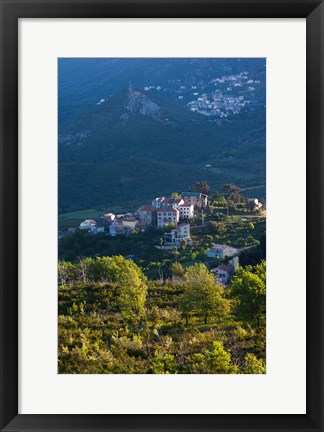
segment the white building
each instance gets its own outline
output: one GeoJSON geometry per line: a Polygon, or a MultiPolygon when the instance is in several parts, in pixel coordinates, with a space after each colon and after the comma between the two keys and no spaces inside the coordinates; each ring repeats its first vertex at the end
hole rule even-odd
{"type": "Polygon", "coordinates": [[[152,202],[152,206],[156,208],[161,208],[163,200],[166,198],[164,197],[156,197],[158,198],[154,198],[152,202]]]}
{"type": "Polygon", "coordinates": [[[262,206],[262,202],[261,204],[257,198],[248,198],[249,203],[250,202],[253,202],[256,209],[260,209],[262,206]]]}
{"type": "Polygon", "coordinates": [[[180,199],[169,197],[156,197],[152,202],[152,206],[157,208],[168,207],[178,208],[180,205],[184,204],[184,201],[181,197],[180,199]]]}
{"type": "Polygon", "coordinates": [[[178,208],[180,212],[180,218],[183,219],[190,219],[194,217],[194,208],[193,204],[180,204],[178,208]]]}
{"type": "Polygon", "coordinates": [[[211,270],[214,274],[215,278],[220,282],[226,284],[227,284],[233,272],[233,269],[230,267],[225,265],[221,265],[211,270]]]}
{"type": "Polygon", "coordinates": [[[238,249],[232,247],[227,245],[221,244],[216,244],[208,251],[207,256],[213,258],[220,258],[222,259],[226,257],[231,257],[237,254],[238,253],[238,249]]]}
{"type": "Polygon", "coordinates": [[[112,213],[107,213],[103,216],[107,219],[107,221],[111,222],[115,219],[115,215],[112,213]]]}
{"type": "Polygon", "coordinates": [[[91,230],[95,228],[96,228],[96,222],[94,220],[90,219],[88,220],[84,220],[86,221],[81,222],[80,227],[79,225],[80,230],[91,230]]]}
{"type": "Polygon", "coordinates": [[[227,284],[230,280],[239,267],[239,258],[238,256],[234,256],[231,260],[228,261],[227,265],[222,264],[212,269],[211,270],[215,277],[220,283],[227,284]]]}
{"type": "Polygon", "coordinates": [[[158,228],[162,228],[167,224],[173,223],[171,224],[177,225],[179,221],[179,217],[180,213],[178,209],[170,207],[163,207],[157,210],[157,226],[158,228]]]}
{"type": "Polygon", "coordinates": [[[95,221],[91,219],[90,219],[82,222],[79,227],[81,231],[82,230],[87,230],[89,234],[90,233],[95,234],[102,232],[104,232],[104,227],[99,227],[95,226],[97,225],[95,221]]]}
{"type": "Polygon", "coordinates": [[[180,245],[181,241],[185,239],[188,244],[192,244],[192,240],[190,236],[190,224],[188,223],[189,224],[183,223],[185,224],[179,224],[176,228],[171,230],[170,233],[165,233],[165,238],[167,242],[174,243],[178,245],[180,245]]]}

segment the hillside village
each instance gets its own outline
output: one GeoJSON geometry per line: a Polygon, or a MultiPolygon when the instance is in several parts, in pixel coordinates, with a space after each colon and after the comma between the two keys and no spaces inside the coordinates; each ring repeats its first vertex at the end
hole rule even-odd
{"type": "Polygon", "coordinates": [[[186,192],[153,198],[151,202],[141,206],[135,211],[122,214],[109,212],[83,221],[76,227],[68,229],[59,236],[58,290],[59,326],[59,373],[124,373],[172,374],[179,373],[264,374],[266,370],[266,297],[265,202],[242,196],[236,186],[228,184],[226,196],[217,193],[186,192]]]}
{"type": "Polygon", "coordinates": [[[259,102],[256,92],[259,92],[263,84],[260,79],[256,79],[250,75],[248,71],[244,71],[237,74],[231,74],[213,78],[206,82],[193,85],[181,80],[170,80],[166,87],[159,85],[145,85],[142,89],[146,92],[168,93],[192,111],[210,117],[226,118],[232,115],[238,114],[243,110],[250,106],[256,106],[259,102]]]}
{"type": "Polygon", "coordinates": [[[266,374],[266,75],[267,71],[266,58],[124,58],[59,58],[58,65],[58,262],[57,270],[58,354],[57,372],[63,374],[266,374]]]}
{"type": "MultiPolygon", "coordinates": [[[[147,232],[161,232],[162,236],[150,247],[166,252],[182,251],[188,247],[193,246],[192,230],[198,232],[199,228],[208,228],[205,218],[210,219],[211,204],[206,193],[188,191],[180,194],[176,193],[166,197],[162,196],[153,198],[150,204],[141,205],[137,211],[120,214],[110,212],[98,217],[82,221],[78,227],[69,227],[66,233],[60,232],[60,238],[78,231],[84,232],[91,237],[101,234],[109,238],[128,238],[147,232]]],[[[239,266],[239,256],[241,251],[247,249],[246,247],[240,248],[231,246],[225,243],[204,242],[204,246],[210,243],[210,248],[206,250],[206,257],[219,264],[210,269],[218,281],[224,284],[228,284],[231,278],[239,266]]],[[[247,200],[252,211],[259,212],[262,205],[255,197],[247,200]]],[[[125,255],[130,259],[137,258],[134,254],[125,255]]],[[[247,218],[239,218],[243,224],[247,222],[247,218]]],[[[212,220],[207,223],[213,225],[212,220]]]]}

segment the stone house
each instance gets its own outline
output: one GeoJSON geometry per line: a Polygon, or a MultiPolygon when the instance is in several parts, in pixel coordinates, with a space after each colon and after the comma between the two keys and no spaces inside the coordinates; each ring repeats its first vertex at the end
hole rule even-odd
{"type": "Polygon", "coordinates": [[[239,253],[238,249],[232,247],[224,244],[216,244],[208,251],[207,256],[213,258],[220,258],[222,259],[226,257],[231,257],[239,253]]]}
{"type": "Polygon", "coordinates": [[[138,216],[139,222],[144,224],[146,226],[151,226],[156,227],[157,223],[157,208],[153,206],[142,206],[138,211],[138,216]]]}
{"type": "Polygon", "coordinates": [[[182,192],[182,197],[184,201],[185,204],[191,204],[195,207],[203,208],[207,207],[208,203],[208,199],[207,195],[197,192],[182,192]]]}

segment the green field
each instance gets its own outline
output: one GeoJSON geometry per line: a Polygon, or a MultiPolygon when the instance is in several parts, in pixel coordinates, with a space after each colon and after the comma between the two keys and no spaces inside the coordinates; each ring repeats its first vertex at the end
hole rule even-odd
{"type": "Polygon", "coordinates": [[[60,214],[58,217],[58,224],[60,228],[73,227],[78,226],[83,220],[92,218],[103,214],[103,212],[98,210],[92,209],[86,209],[88,210],[83,210],[66,213],[60,214]]]}

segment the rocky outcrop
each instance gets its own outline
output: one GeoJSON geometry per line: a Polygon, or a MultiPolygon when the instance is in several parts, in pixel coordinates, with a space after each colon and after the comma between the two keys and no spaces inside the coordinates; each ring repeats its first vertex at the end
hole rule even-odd
{"type": "Polygon", "coordinates": [[[145,95],[133,89],[129,89],[128,96],[128,102],[126,106],[127,111],[133,114],[138,114],[146,116],[154,116],[159,114],[161,108],[157,104],[152,101],[145,95]]]}

